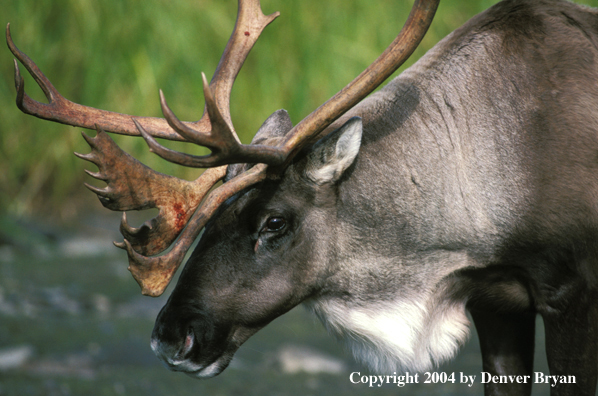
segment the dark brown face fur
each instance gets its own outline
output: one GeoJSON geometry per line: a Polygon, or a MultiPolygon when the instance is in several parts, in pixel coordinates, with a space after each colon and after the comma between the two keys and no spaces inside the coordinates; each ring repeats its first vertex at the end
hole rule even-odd
{"type": "Polygon", "coordinates": [[[321,246],[334,246],[322,233],[327,236],[326,228],[333,229],[335,218],[335,186],[332,182],[319,187],[304,175],[310,155],[305,155],[286,170],[281,178],[269,180],[240,193],[225,204],[215,220],[208,225],[197,247],[186,266],[172,295],[158,317],[152,338],[152,345],[157,354],[170,368],[202,377],[215,375],[225,368],[236,349],[251,335],[274,319],[316,293],[330,271],[328,252],[321,246]]]}
{"type": "Polygon", "coordinates": [[[184,358],[192,363],[193,371],[208,366],[218,359],[224,360],[218,366],[219,370],[223,369],[236,349],[249,336],[308,297],[314,286],[304,280],[313,270],[305,265],[311,255],[309,227],[300,203],[312,201],[310,188],[299,189],[297,184],[289,183],[292,194],[282,194],[286,189],[281,187],[279,182],[267,181],[261,185],[244,192],[231,200],[221,212],[218,217],[206,230],[183,272],[175,290],[158,318],[153,337],[159,340],[162,350],[167,347],[179,351],[184,348],[184,342],[190,333],[193,338],[193,347],[185,351],[184,358]],[[236,248],[231,252],[229,241],[235,241],[236,248]]]}

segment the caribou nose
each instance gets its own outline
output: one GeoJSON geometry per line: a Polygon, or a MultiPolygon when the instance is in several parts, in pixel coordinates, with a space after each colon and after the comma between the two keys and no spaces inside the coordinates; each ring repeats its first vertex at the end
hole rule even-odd
{"type": "Polygon", "coordinates": [[[192,327],[188,327],[186,332],[183,337],[178,337],[178,339],[171,339],[167,341],[161,337],[159,337],[156,331],[153,332],[150,344],[155,355],[172,369],[176,371],[176,368],[187,360],[195,344],[196,344],[194,332],[192,327]]]}

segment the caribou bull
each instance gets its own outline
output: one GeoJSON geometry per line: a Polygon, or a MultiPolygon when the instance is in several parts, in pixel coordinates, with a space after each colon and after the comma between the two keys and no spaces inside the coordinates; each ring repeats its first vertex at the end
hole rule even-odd
{"type": "MultiPolygon", "coordinates": [[[[55,121],[98,130],[96,138],[85,136],[93,151],[81,157],[98,165],[100,172],[89,174],[108,183],[106,188],[91,187],[106,207],[119,211],[159,207],[159,216],[136,229],[123,218],[121,229],[132,272],[145,294],[158,295],[163,291],[191,243],[205,229],[170,298],[156,320],[150,346],[168,368],[206,379],[223,372],[241,344],[270,321],[302,303],[315,313],[331,333],[346,341],[355,356],[382,373],[402,368],[421,371],[452,357],[468,336],[468,310],[480,335],[484,370],[492,375],[532,376],[535,317],[540,313],[546,328],[546,347],[551,376],[575,376],[576,383],[551,388],[551,395],[595,395],[598,362],[598,11],[559,0],[505,0],[479,15],[441,41],[419,61],[379,91],[365,98],[408,57],[426,32],[438,4],[434,0],[417,0],[401,33],[384,54],[349,85],[294,127],[284,109],[268,117],[250,145],[239,144],[228,112],[231,86],[244,60],[263,28],[278,15],[263,16],[258,0],[240,1],[238,21],[211,84],[204,78],[206,110],[200,122],[180,122],[160,95],[165,119],[132,117],[78,105],[63,98],[27,56],[15,48],[7,28],[8,45],[45,91],[49,104],[34,101],[25,94],[22,78],[16,68],[17,104],[24,112],[55,121]],[[209,167],[196,182],[188,182],[154,172],[122,152],[103,131],[142,135],[155,153],[182,166],[209,167]],[[153,137],[188,141],[211,148],[210,156],[197,157],[163,148],[153,137]],[[225,183],[207,195],[214,184],[224,177],[225,183]]],[[[532,381],[520,383],[487,383],[486,394],[529,395],[532,381]]]]}

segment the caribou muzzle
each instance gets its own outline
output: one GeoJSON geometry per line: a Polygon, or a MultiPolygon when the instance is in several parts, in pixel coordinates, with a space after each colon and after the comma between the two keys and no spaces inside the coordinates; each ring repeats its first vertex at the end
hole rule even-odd
{"type": "Polygon", "coordinates": [[[168,310],[168,303],[158,316],[151,338],[151,347],[153,351],[166,367],[173,371],[179,371],[198,378],[210,378],[219,374],[228,366],[234,354],[242,342],[237,342],[238,337],[233,327],[216,323],[206,315],[191,312],[183,313],[179,310],[168,310]]]}

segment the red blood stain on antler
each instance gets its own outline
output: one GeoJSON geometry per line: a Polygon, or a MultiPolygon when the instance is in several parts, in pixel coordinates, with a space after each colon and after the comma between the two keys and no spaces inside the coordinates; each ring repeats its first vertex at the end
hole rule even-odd
{"type": "Polygon", "coordinates": [[[175,223],[175,227],[179,233],[185,226],[186,224],[186,212],[183,208],[183,205],[179,202],[178,202],[173,205],[173,209],[176,215],[175,223]]]}

